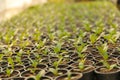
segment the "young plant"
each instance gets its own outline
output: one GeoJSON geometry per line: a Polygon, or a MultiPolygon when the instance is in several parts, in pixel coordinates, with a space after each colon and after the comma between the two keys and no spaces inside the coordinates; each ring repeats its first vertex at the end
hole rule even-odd
{"type": "Polygon", "coordinates": [[[3,56],[2,52],[0,55],[0,62],[2,60],[3,56]]]}
{"type": "Polygon", "coordinates": [[[116,29],[111,29],[109,33],[109,34],[104,35],[104,37],[107,41],[108,40],[109,43],[115,44],[117,40],[120,36],[120,33],[115,30],[116,29]]]}
{"type": "Polygon", "coordinates": [[[13,70],[7,68],[6,70],[6,74],[9,78],[13,72],[13,70]]]}
{"type": "Polygon", "coordinates": [[[67,80],[71,80],[72,75],[70,71],[68,71],[67,76],[67,80]]]}
{"type": "Polygon", "coordinates": [[[85,69],[85,63],[86,59],[84,59],[80,61],[78,66],[81,72],[82,71],[85,69]]]}
{"type": "Polygon", "coordinates": [[[84,29],[88,32],[92,31],[91,30],[91,26],[90,22],[84,21],[84,29]]]}
{"type": "Polygon", "coordinates": [[[57,44],[53,49],[56,54],[57,54],[61,51],[61,47],[62,45],[59,41],[57,44]]]}
{"type": "Polygon", "coordinates": [[[8,63],[12,68],[13,70],[14,68],[14,62],[12,58],[10,57],[8,57],[8,63]]]}
{"type": "Polygon", "coordinates": [[[32,64],[31,65],[35,68],[37,68],[38,63],[39,62],[35,60],[31,60],[32,64]]]}
{"type": "Polygon", "coordinates": [[[98,36],[95,34],[91,34],[90,37],[90,43],[92,44],[96,44],[94,43],[98,40],[98,36]]]}
{"type": "Polygon", "coordinates": [[[104,65],[108,72],[109,71],[110,71],[116,67],[118,66],[116,64],[112,64],[112,65],[107,62],[108,61],[103,61],[102,59],[103,66],[104,65]]]}
{"type": "Polygon", "coordinates": [[[107,61],[109,57],[107,50],[108,50],[108,46],[107,43],[105,43],[99,46],[97,46],[97,48],[101,56],[103,57],[104,61],[107,61]]]}
{"type": "Polygon", "coordinates": [[[21,57],[23,52],[22,48],[18,53],[17,51],[17,56],[21,57]]]}
{"type": "Polygon", "coordinates": [[[58,73],[58,67],[57,69],[51,68],[48,70],[50,71],[56,76],[60,75],[58,73]]]}
{"type": "Polygon", "coordinates": [[[21,65],[23,65],[23,62],[21,61],[21,57],[17,56],[16,57],[16,61],[21,65]]]}
{"type": "Polygon", "coordinates": [[[40,71],[35,77],[35,80],[41,80],[41,77],[44,76],[45,72],[45,70],[40,71]]]}
{"type": "Polygon", "coordinates": [[[59,60],[54,62],[53,65],[55,68],[56,70],[61,62],[62,62],[63,58],[62,56],[59,56],[59,60]]]}
{"type": "Polygon", "coordinates": [[[40,39],[40,35],[41,35],[40,31],[35,29],[35,34],[34,32],[33,38],[35,41],[39,41],[40,39]]]}
{"type": "Polygon", "coordinates": [[[43,54],[47,55],[49,51],[50,50],[46,47],[42,52],[43,52],[43,54]]]}
{"type": "Polygon", "coordinates": [[[83,42],[83,38],[84,38],[86,34],[87,33],[82,31],[84,30],[80,30],[79,37],[77,38],[75,38],[75,42],[73,43],[78,44],[82,42],[83,42]]]}
{"type": "Polygon", "coordinates": [[[61,58],[63,57],[59,58],[59,60],[54,62],[53,65],[55,68],[50,68],[50,71],[56,76],[60,75],[58,73],[58,67],[61,62],[63,58],[61,58]]]}
{"type": "Polygon", "coordinates": [[[40,40],[39,39],[39,43],[37,45],[38,50],[39,49],[45,45],[46,39],[42,40],[44,41],[40,40]]]}
{"type": "Polygon", "coordinates": [[[77,52],[79,57],[80,57],[81,60],[85,58],[86,55],[82,53],[87,50],[87,45],[85,43],[81,43],[81,45],[80,46],[76,45],[77,52]]]}

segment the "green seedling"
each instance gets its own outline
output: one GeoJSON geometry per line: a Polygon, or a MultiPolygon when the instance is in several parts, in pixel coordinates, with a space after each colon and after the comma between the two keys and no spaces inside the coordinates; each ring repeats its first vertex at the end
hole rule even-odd
{"type": "Polygon", "coordinates": [[[85,60],[87,59],[84,59],[80,61],[78,66],[81,72],[82,71],[85,69],[85,60]]]}
{"type": "Polygon", "coordinates": [[[115,44],[117,40],[120,36],[120,33],[115,30],[116,29],[111,29],[109,34],[104,35],[104,37],[107,41],[108,40],[109,43],[115,44]]]}
{"type": "Polygon", "coordinates": [[[19,64],[23,65],[22,60],[21,62],[21,57],[17,56],[16,55],[16,60],[19,64]]]}
{"type": "Polygon", "coordinates": [[[53,65],[55,68],[56,69],[57,69],[59,65],[62,61],[63,57],[59,57],[59,60],[54,62],[53,65]]]}
{"type": "Polygon", "coordinates": [[[89,32],[91,31],[91,24],[89,22],[85,21],[84,22],[84,29],[89,32]]]}
{"type": "Polygon", "coordinates": [[[116,67],[118,66],[115,64],[110,65],[107,61],[104,61],[102,60],[103,65],[107,68],[108,71],[110,71],[116,67]]]}
{"type": "Polygon", "coordinates": [[[41,39],[37,45],[38,50],[39,49],[45,45],[46,39],[45,39],[42,41],[41,39]]]}
{"type": "Polygon", "coordinates": [[[59,41],[57,44],[53,49],[56,54],[57,54],[61,51],[61,47],[62,45],[59,41]]]}
{"type": "Polygon", "coordinates": [[[90,36],[90,40],[91,44],[93,44],[97,41],[98,37],[96,34],[91,34],[90,36]]]}
{"type": "Polygon", "coordinates": [[[18,52],[17,51],[17,56],[21,57],[23,52],[22,49],[18,52]]]}
{"type": "Polygon", "coordinates": [[[14,69],[14,62],[12,58],[10,57],[8,57],[8,64],[11,65],[12,69],[14,69]]]}
{"type": "Polygon", "coordinates": [[[79,37],[77,38],[75,38],[75,42],[73,43],[77,44],[82,43],[84,36],[85,38],[86,32],[83,32],[83,30],[80,30],[79,37]]]}
{"type": "Polygon", "coordinates": [[[58,73],[58,67],[57,69],[51,68],[48,70],[50,71],[56,76],[60,75],[58,73]]]}
{"type": "Polygon", "coordinates": [[[34,40],[39,41],[40,40],[40,36],[41,34],[39,30],[35,30],[35,32],[33,36],[33,38],[34,40]]]}
{"type": "Polygon", "coordinates": [[[53,41],[54,39],[54,34],[50,33],[49,36],[50,40],[53,41]]]}
{"type": "Polygon", "coordinates": [[[70,71],[68,71],[67,76],[67,80],[71,80],[72,75],[70,71]]]}
{"type": "Polygon", "coordinates": [[[35,68],[37,68],[38,63],[39,62],[35,60],[31,60],[32,64],[31,65],[35,68]]]}
{"type": "Polygon", "coordinates": [[[7,68],[6,70],[6,74],[9,78],[13,72],[13,70],[7,68]]]}
{"type": "Polygon", "coordinates": [[[109,57],[107,50],[108,50],[108,46],[107,43],[105,43],[99,46],[97,46],[97,48],[100,54],[103,58],[106,62],[107,61],[109,57]]]}
{"type": "Polygon", "coordinates": [[[45,70],[40,71],[35,77],[35,80],[41,80],[41,77],[44,76],[45,72],[45,70]]]}
{"type": "Polygon", "coordinates": [[[30,51],[30,50],[27,50],[26,52],[29,56],[31,52],[30,51]]]}
{"type": "Polygon", "coordinates": [[[3,54],[0,54],[0,62],[2,60],[3,56],[3,54]]]}
{"type": "Polygon", "coordinates": [[[43,54],[47,55],[49,51],[50,50],[46,47],[42,52],[43,52],[43,54]]]}
{"type": "Polygon", "coordinates": [[[86,55],[82,53],[85,52],[87,49],[87,45],[85,43],[81,43],[81,45],[80,46],[76,46],[77,51],[78,53],[78,57],[79,55],[80,59],[84,59],[86,55]]]}
{"type": "Polygon", "coordinates": [[[99,35],[103,32],[104,28],[103,26],[99,26],[101,27],[96,27],[94,30],[95,34],[99,35]]]}

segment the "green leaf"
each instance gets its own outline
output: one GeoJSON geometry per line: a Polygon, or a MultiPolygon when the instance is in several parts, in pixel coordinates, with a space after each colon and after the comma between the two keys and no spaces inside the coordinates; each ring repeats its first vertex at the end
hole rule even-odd
{"type": "Polygon", "coordinates": [[[57,76],[58,74],[58,69],[50,68],[49,71],[50,71],[55,75],[57,76]]]}
{"type": "Polygon", "coordinates": [[[56,46],[53,48],[55,53],[59,53],[61,49],[62,44],[58,42],[56,46]]]}
{"type": "Polygon", "coordinates": [[[90,36],[90,40],[93,45],[97,40],[98,38],[99,37],[95,34],[91,34],[90,36]]]}
{"type": "Polygon", "coordinates": [[[13,71],[13,70],[7,68],[6,71],[7,76],[10,77],[10,76],[13,71]]]}
{"type": "Polygon", "coordinates": [[[36,80],[40,80],[43,75],[45,74],[45,70],[43,70],[39,72],[35,77],[36,80]]]}

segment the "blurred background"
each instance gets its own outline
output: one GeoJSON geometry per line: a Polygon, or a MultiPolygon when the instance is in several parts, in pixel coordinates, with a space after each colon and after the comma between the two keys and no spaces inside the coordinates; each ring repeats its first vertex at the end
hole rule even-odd
{"type": "Polygon", "coordinates": [[[12,16],[17,14],[22,11],[31,6],[39,4],[43,4],[48,2],[53,3],[51,2],[58,3],[65,2],[69,3],[74,2],[81,2],[86,1],[84,2],[93,1],[111,1],[112,3],[116,3],[117,0],[0,0],[0,21],[11,18],[12,16]]]}

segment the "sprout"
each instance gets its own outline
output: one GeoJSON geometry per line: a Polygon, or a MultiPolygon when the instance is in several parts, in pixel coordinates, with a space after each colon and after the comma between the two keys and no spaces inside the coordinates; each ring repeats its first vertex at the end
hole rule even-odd
{"type": "Polygon", "coordinates": [[[99,26],[101,27],[97,27],[93,30],[95,33],[95,34],[99,35],[103,32],[104,28],[104,26],[99,26]]]}
{"type": "Polygon", "coordinates": [[[115,44],[117,40],[120,36],[120,33],[115,30],[116,29],[111,29],[109,34],[104,35],[104,38],[108,40],[109,43],[115,44]]]}
{"type": "Polygon", "coordinates": [[[53,49],[55,53],[59,53],[61,49],[62,44],[59,42],[57,44],[53,49]]]}
{"type": "Polygon", "coordinates": [[[37,45],[38,50],[39,49],[45,45],[46,39],[45,39],[42,41],[41,39],[37,45]]]}
{"type": "Polygon", "coordinates": [[[33,67],[36,68],[38,64],[38,61],[34,60],[31,60],[32,64],[33,67]]]}
{"type": "Polygon", "coordinates": [[[85,67],[85,65],[84,64],[86,59],[84,59],[80,61],[78,66],[81,72],[82,71],[83,71],[85,67]]]}
{"type": "Polygon", "coordinates": [[[13,70],[7,68],[6,70],[6,74],[9,78],[10,76],[13,72],[13,70]]]}
{"type": "Polygon", "coordinates": [[[54,62],[53,65],[56,69],[57,69],[63,58],[64,57],[59,57],[59,60],[54,62]]]}
{"type": "Polygon", "coordinates": [[[91,24],[89,22],[85,21],[84,24],[84,29],[89,32],[91,31],[91,24]]]}
{"type": "Polygon", "coordinates": [[[114,68],[118,66],[115,64],[110,65],[107,61],[104,61],[102,60],[103,65],[107,68],[108,71],[110,71],[114,68]]]}
{"type": "Polygon", "coordinates": [[[56,76],[58,76],[58,68],[56,69],[52,68],[48,69],[56,76]]]}
{"type": "Polygon", "coordinates": [[[2,60],[3,56],[3,54],[0,54],[0,62],[2,60]]]}
{"type": "Polygon", "coordinates": [[[107,43],[105,43],[99,46],[97,46],[97,48],[99,52],[105,61],[108,60],[109,56],[107,50],[108,50],[108,46],[107,43]]]}
{"type": "Polygon", "coordinates": [[[17,56],[21,57],[23,52],[22,49],[18,52],[17,51],[17,56]]]}
{"type": "Polygon", "coordinates": [[[14,62],[12,58],[10,57],[8,57],[8,62],[10,66],[11,64],[12,69],[14,69],[14,62]]]}
{"type": "Polygon", "coordinates": [[[36,80],[40,80],[43,75],[45,74],[45,70],[43,70],[39,72],[35,77],[36,80]]]}
{"type": "Polygon", "coordinates": [[[87,50],[87,47],[85,43],[81,43],[81,45],[80,46],[76,46],[77,52],[78,52],[78,56],[82,59],[84,59],[86,55],[82,53],[87,50]]]}
{"type": "Polygon", "coordinates": [[[96,34],[91,34],[90,37],[90,42],[93,44],[97,41],[98,37],[96,34]]]}
{"type": "Polygon", "coordinates": [[[70,71],[68,71],[67,76],[67,80],[71,80],[72,75],[70,71]]]}
{"type": "Polygon", "coordinates": [[[17,56],[16,55],[16,60],[18,63],[23,65],[22,60],[21,62],[21,57],[17,56]]]}

